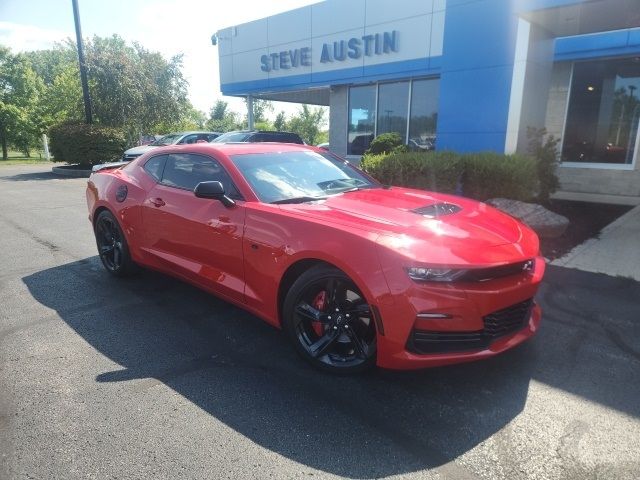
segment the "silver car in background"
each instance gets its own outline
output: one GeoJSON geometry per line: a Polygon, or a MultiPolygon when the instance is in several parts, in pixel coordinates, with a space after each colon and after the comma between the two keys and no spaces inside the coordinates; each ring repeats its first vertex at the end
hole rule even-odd
{"type": "Polygon", "coordinates": [[[138,146],[131,148],[125,151],[122,158],[123,161],[130,161],[140,156],[150,150],[157,147],[169,145],[182,144],[192,144],[200,142],[210,142],[222,134],[218,132],[196,131],[190,131],[188,132],[172,133],[164,136],[150,144],[138,146]]]}

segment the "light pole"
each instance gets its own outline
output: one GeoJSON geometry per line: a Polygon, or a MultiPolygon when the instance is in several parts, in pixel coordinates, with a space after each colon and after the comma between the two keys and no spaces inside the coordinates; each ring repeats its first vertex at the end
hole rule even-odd
{"type": "Polygon", "coordinates": [[[83,95],[85,111],[86,124],[92,124],[92,113],[91,102],[89,94],[85,60],[84,55],[83,41],[82,37],[79,12],[77,0],[72,0],[72,3],[74,18],[77,42],[79,65],[83,95]]]}

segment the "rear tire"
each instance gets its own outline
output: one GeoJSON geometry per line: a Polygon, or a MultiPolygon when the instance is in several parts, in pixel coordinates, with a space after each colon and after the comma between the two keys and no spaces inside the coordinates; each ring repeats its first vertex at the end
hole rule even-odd
{"type": "Polygon", "coordinates": [[[96,219],[94,230],[99,256],[105,269],[111,274],[117,277],[123,277],[134,273],[136,266],[131,257],[126,239],[118,222],[114,215],[109,210],[103,210],[96,219]]]}
{"type": "Polygon", "coordinates": [[[355,284],[344,272],[327,265],[318,265],[304,272],[292,285],[286,296],[283,308],[283,326],[299,354],[317,368],[337,374],[350,374],[362,372],[372,367],[376,360],[376,330],[370,307],[355,284]]]}

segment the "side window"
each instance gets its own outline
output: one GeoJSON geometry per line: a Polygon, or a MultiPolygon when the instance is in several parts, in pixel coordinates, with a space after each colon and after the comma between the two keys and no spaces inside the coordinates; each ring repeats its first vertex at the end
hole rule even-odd
{"type": "Polygon", "coordinates": [[[167,155],[161,155],[150,158],[144,165],[144,170],[150,175],[158,182],[161,180],[167,157],[167,155]]]}
{"type": "Polygon", "coordinates": [[[223,168],[218,161],[206,156],[193,154],[172,154],[168,156],[161,183],[165,185],[183,189],[192,190],[196,187],[198,183],[206,181],[220,181],[223,185],[228,196],[235,199],[243,199],[228,174],[223,168]]]}
{"type": "Polygon", "coordinates": [[[197,142],[198,136],[197,134],[193,134],[185,137],[177,143],[180,144],[192,144],[197,142]]]}
{"type": "Polygon", "coordinates": [[[286,133],[282,133],[284,134],[278,134],[277,139],[278,142],[289,143],[299,143],[299,142],[298,138],[294,135],[286,133]]]}
{"type": "Polygon", "coordinates": [[[265,142],[269,141],[264,133],[257,133],[250,137],[251,138],[247,140],[250,142],[265,142]]]}
{"type": "Polygon", "coordinates": [[[279,140],[287,143],[304,144],[304,142],[300,136],[295,134],[284,134],[282,140],[279,140]]]}

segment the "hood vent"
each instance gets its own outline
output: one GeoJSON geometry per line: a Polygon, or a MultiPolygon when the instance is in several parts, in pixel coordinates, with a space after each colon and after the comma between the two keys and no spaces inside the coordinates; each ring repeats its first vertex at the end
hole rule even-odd
{"type": "Polygon", "coordinates": [[[449,215],[454,214],[462,210],[460,206],[450,203],[443,202],[417,208],[411,211],[420,215],[428,217],[437,217],[449,215]]]}

